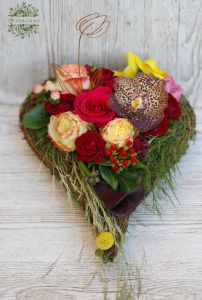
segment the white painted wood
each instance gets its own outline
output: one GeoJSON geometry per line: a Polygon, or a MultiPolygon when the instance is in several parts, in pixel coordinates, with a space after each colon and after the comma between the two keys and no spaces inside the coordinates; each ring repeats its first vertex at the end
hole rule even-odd
{"type": "MultiPolygon", "coordinates": [[[[94,255],[95,246],[91,228],[85,221],[82,213],[77,205],[66,198],[63,188],[52,177],[48,171],[31,152],[18,128],[18,105],[35,82],[42,81],[50,76],[50,63],[76,62],[77,40],[78,35],[74,29],[75,21],[84,15],[96,11],[107,14],[112,22],[108,34],[96,40],[82,40],[81,63],[95,62],[99,65],[123,68],[125,50],[130,49],[145,58],[149,56],[156,58],[160,66],[176,76],[197,109],[198,130],[202,132],[201,87],[201,66],[202,62],[201,41],[202,0],[196,0],[72,0],[30,1],[40,9],[40,33],[25,40],[16,38],[7,32],[7,20],[8,8],[17,4],[16,0],[6,0],[0,2],[0,59],[1,63],[0,82],[0,131],[1,135],[0,150],[0,300],[29,300],[104,299],[104,280],[99,277],[100,262],[94,255]]],[[[199,132],[196,142],[180,162],[181,175],[175,174],[177,195],[181,203],[175,208],[161,199],[164,212],[162,220],[140,206],[131,220],[124,248],[130,250],[130,265],[133,272],[138,264],[141,273],[142,283],[142,294],[140,299],[147,300],[183,300],[202,299],[202,166],[201,154],[202,138],[199,132]]],[[[110,292],[107,299],[115,299],[117,267],[106,266],[106,276],[110,292]]],[[[133,283],[137,276],[131,275],[133,283]]]]}

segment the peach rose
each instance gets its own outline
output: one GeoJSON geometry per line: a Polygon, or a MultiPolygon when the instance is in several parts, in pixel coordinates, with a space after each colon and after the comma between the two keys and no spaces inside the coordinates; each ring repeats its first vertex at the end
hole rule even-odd
{"type": "Polygon", "coordinates": [[[64,83],[67,88],[66,89],[69,93],[74,94],[76,95],[80,93],[82,89],[88,89],[90,86],[90,80],[88,74],[87,68],[85,66],[81,65],[80,66],[80,73],[79,70],[79,66],[76,64],[70,64],[68,65],[62,65],[58,74],[60,76],[60,80],[64,83]]]}
{"type": "Polygon", "coordinates": [[[136,136],[137,132],[133,125],[125,118],[115,118],[115,119],[106,124],[105,126],[101,128],[100,133],[103,139],[105,140],[107,149],[111,144],[115,144],[119,147],[123,147],[125,146],[127,141],[133,141],[134,137],[136,136]]]}
{"type": "Polygon", "coordinates": [[[67,112],[56,115],[52,115],[48,126],[48,135],[49,137],[56,146],[58,148],[63,151],[68,152],[74,151],[75,149],[75,140],[80,136],[86,132],[87,132],[88,128],[87,124],[86,122],[81,120],[78,115],[73,114],[73,113],[69,111],[67,112]]]}

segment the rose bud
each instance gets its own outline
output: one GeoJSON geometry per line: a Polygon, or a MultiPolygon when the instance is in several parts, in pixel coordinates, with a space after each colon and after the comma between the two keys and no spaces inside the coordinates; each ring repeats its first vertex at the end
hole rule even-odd
{"type": "Polygon", "coordinates": [[[42,92],[43,90],[43,86],[40,84],[35,84],[33,88],[33,93],[38,94],[42,92]]]}
{"type": "Polygon", "coordinates": [[[60,98],[60,93],[57,91],[52,91],[50,95],[51,99],[54,100],[59,100],[60,98]]]}

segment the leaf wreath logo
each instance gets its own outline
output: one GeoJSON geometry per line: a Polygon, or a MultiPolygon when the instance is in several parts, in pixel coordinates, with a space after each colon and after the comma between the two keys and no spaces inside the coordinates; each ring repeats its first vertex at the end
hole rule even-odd
{"type": "Polygon", "coordinates": [[[12,33],[14,36],[19,37],[24,40],[25,36],[30,37],[31,34],[35,34],[38,33],[39,27],[39,9],[38,9],[31,4],[28,4],[24,2],[21,4],[17,4],[17,6],[13,8],[11,7],[10,6],[9,11],[8,18],[9,16],[8,23],[8,32],[12,33]]]}

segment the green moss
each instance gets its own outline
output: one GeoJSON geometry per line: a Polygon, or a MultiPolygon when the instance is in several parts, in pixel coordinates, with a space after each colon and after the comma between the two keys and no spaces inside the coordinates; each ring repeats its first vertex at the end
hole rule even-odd
{"type": "Polygon", "coordinates": [[[149,180],[145,179],[148,192],[153,191],[153,207],[155,211],[159,212],[160,203],[159,200],[161,200],[162,196],[167,197],[171,199],[169,195],[168,189],[174,192],[173,171],[177,169],[177,164],[182,156],[186,151],[189,145],[190,140],[194,140],[196,134],[195,127],[195,115],[190,105],[184,96],[183,96],[181,100],[181,105],[182,113],[181,117],[179,121],[173,121],[169,123],[170,128],[168,132],[161,137],[157,137],[152,139],[149,150],[148,154],[144,157],[143,162],[148,169],[150,174],[149,180]]]}

